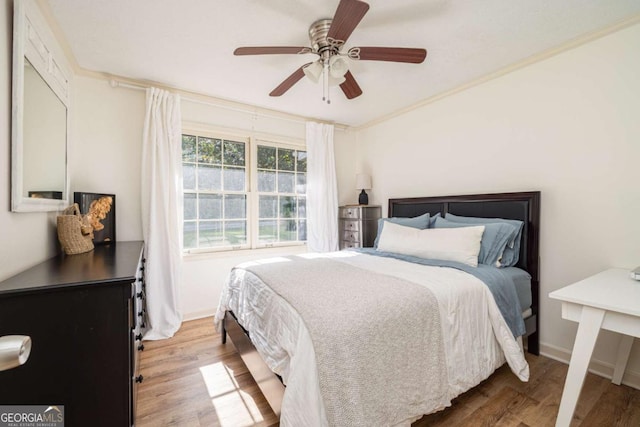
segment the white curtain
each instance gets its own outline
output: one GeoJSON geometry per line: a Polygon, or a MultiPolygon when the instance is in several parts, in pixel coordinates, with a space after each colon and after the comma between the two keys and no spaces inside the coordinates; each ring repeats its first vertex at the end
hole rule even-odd
{"type": "Polygon", "coordinates": [[[334,126],[326,124],[306,122],[307,166],[307,245],[310,252],[325,252],[338,250],[338,207],[337,184],[334,155],[334,144],[333,140],[334,126]]]}
{"type": "Polygon", "coordinates": [[[147,311],[149,322],[144,338],[154,340],[172,337],[180,327],[182,318],[179,308],[179,286],[182,275],[182,258],[181,253],[182,241],[182,215],[181,120],[180,99],[179,95],[155,88],[148,88],[146,94],[146,113],[144,127],[142,157],[142,182],[141,191],[143,234],[145,243],[147,311]]]}

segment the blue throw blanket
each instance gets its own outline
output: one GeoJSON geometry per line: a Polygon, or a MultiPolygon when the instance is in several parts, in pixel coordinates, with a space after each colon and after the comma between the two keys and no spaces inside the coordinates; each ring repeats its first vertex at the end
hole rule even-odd
{"type": "Polygon", "coordinates": [[[447,267],[454,268],[470,274],[481,280],[489,289],[502,315],[514,336],[514,338],[525,334],[525,327],[520,304],[517,295],[514,283],[508,275],[498,268],[486,265],[478,264],[477,268],[459,262],[431,259],[427,259],[406,255],[388,252],[379,251],[373,248],[362,248],[360,249],[350,249],[364,254],[397,259],[404,261],[430,266],[447,267]]]}

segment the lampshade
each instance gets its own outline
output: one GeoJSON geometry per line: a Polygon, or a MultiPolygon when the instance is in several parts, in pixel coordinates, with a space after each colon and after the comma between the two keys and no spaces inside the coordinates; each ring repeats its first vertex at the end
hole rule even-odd
{"type": "Polygon", "coordinates": [[[356,189],[370,189],[372,188],[371,183],[371,176],[367,174],[357,174],[356,177],[356,189]]]}
{"type": "Polygon", "coordinates": [[[320,61],[316,61],[303,68],[303,71],[306,76],[315,83],[318,83],[323,71],[323,67],[320,61]]]}

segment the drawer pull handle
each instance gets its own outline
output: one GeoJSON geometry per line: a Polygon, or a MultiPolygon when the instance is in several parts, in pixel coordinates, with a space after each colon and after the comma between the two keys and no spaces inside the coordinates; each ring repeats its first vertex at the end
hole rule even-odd
{"type": "Polygon", "coordinates": [[[144,349],[144,345],[142,344],[140,345],[139,345],[137,349],[139,350],[137,351],[143,351],[144,349]]]}
{"type": "Polygon", "coordinates": [[[142,340],[142,336],[143,337],[141,333],[136,335],[135,336],[135,340],[142,340]]]}
{"type": "Polygon", "coordinates": [[[135,382],[138,383],[142,383],[144,379],[143,375],[138,375],[140,376],[135,377],[135,382]]]}
{"type": "Polygon", "coordinates": [[[138,292],[136,295],[137,298],[143,298],[144,295],[143,292],[138,292]]]}

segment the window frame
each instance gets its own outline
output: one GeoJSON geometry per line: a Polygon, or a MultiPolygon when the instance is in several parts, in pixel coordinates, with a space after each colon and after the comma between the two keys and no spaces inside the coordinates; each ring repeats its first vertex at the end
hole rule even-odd
{"type": "MultiPolygon", "coordinates": [[[[260,193],[258,189],[258,183],[257,150],[259,145],[307,152],[306,145],[296,145],[289,143],[275,142],[261,138],[253,138],[251,148],[251,188],[255,190],[252,191],[252,202],[253,210],[251,213],[251,217],[254,222],[255,231],[252,235],[252,248],[255,249],[277,247],[295,246],[306,245],[306,241],[289,241],[281,242],[261,243],[258,241],[259,237],[259,199],[260,193]]],[[[286,194],[292,194],[295,198],[299,193],[283,193],[286,194]]],[[[272,194],[280,194],[278,191],[272,194]]],[[[308,174],[308,167],[305,173],[308,174]]],[[[305,194],[305,204],[306,202],[306,191],[305,194]]],[[[308,224],[307,226],[307,236],[308,234],[308,224]]],[[[294,180],[294,188],[296,184],[294,180]]],[[[305,221],[307,220],[305,214],[305,221]]]]}
{"type": "MultiPolygon", "coordinates": [[[[297,247],[306,245],[306,241],[292,241],[265,243],[259,243],[259,198],[257,164],[257,149],[258,145],[303,151],[308,151],[304,140],[284,137],[276,135],[258,133],[192,124],[183,123],[181,135],[193,135],[197,137],[204,137],[245,143],[245,191],[223,191],[215,192],[203,191],[204,194],[246,194],[247,215],[246,219],[247,243],[239,245],[233,245],[210,247],[181,248],[183,255],[210,253],[228,253],[241,250],[255,250],[268,248],[297,247]]],[[[199,190],[183,190],[183,201],[185,193],[198,194],[199,190]]],[[[184,225],[186,221],[183,217],[181,233],[184,233],[184,225]]],[[[196,209],[197,221],[199,221],[198,205],[196,209]]]]}

